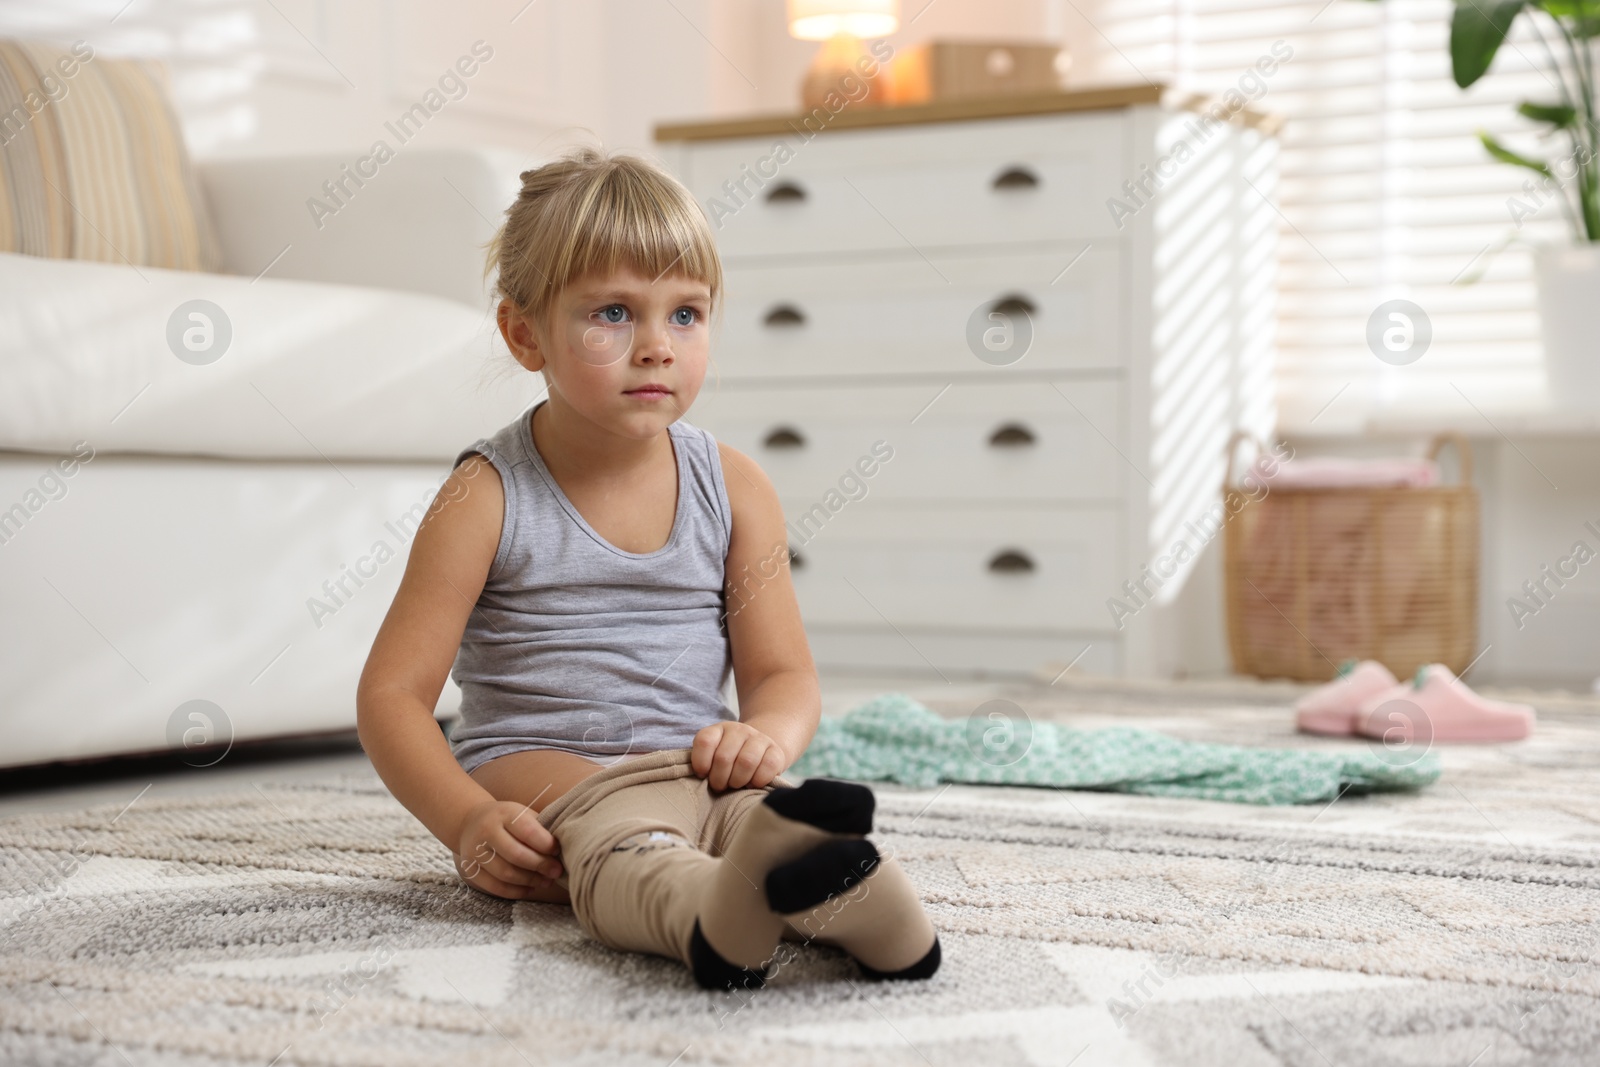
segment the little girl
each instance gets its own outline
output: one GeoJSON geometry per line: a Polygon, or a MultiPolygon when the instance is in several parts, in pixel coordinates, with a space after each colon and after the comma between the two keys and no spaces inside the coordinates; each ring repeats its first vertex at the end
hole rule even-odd
{"type": "Polygon", "coordinates": [[[495,434],[464,449],[414,539],[404,577],[366,663],[357,692],[359,738],[389,790],[450,850],[465,882],[497,897],[570,903],[583,930],[607,946],[680,959],[704,988],[759,987],[782,939],[818,941],[843,948],[869,978],[929,978],[940,964],[939,941],[903,869],[869,843],[874,796],[859,784],[812,778],[795,788],[779,776],[809,745],[820,715],[819,687],[790,581],[785,521],[772,483],[752,460],[682,419],[701,389],[709,360],[709,318],[721,295],[721,265],[705,216],[683,186],[646,160],[585,150],[521,175],[522,189],[489,249],[497,278],[499,331],[518,363],[543,375],[549,396],[495,434]],[[432,715],[451,664],[463,695],[460,722],[447,743],[432,715]],[[737,718],[722,698],[730,669],[738,690],[737,718]]]}

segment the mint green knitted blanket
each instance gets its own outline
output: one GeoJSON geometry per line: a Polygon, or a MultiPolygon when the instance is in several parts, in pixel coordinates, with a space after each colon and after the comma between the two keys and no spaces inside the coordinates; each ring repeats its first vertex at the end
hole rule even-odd
{"type": "Polygon", "coordinates": [[[790,772],[799,776],[823,776],[862,781],[891,781],[924,789],[943,782],[1060,787],[1270,805],[1328,802],[1343,794],[1417,789],[1436,781],[1442,772],[1436,754],[1388,751],[1376,744],[1340,752],[1258,748],[1177,740],[1149,730],[1117,727],[1082,731],[1047,722],[1032,722],[1014,705],[1002,701],[965,719],[946,719],[901,692],[883,694],[839,717],[823,717],[812,743],[790,772]]]}

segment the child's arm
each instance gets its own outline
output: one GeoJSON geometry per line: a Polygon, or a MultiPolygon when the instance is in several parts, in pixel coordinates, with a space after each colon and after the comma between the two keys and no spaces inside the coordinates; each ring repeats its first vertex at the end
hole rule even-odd
{"type": "Polygon", "coordinates": [[[549,899],[551,880],[561,874],[555,839],[524,805],[499,801],[460,768],[432,714],[496,552],[503,520],[504,496],[497,471],[476,454],[462,463],[443,484],[417,531],[399,590],[374,642],[357,689],[357,713],[359,738],[376,770],[394,796],[452,851],[464,880],[500,897],[549,899]]]}
{"type": "Polygon", "coordinates": [[[728,626],[740,713],[738,722],[714,724],[701,730],[694,740],[691,765],[715,789],[766,786],[806,750],[820,719],[820,690],[790,576],[786,525],[777,494],[769,478],[751,458],[719,442],[732,517],[732,534],[726,564],[728,626]]]}

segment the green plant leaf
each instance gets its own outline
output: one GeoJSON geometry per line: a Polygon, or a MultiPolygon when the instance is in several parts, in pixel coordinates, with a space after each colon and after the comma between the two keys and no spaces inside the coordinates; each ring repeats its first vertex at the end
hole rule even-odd
{"type": "Polygon", "coordinates": [[[1551,169],[1545,162],[1528,158],[1506,148],[1486,131],[1478,131],[1479,139],[1490,154],[1499,161],[1533,170],[1549,180],[1554,178],[1551,169]]]}
{"type": "Polygon", "coordinates": [[[1457,0],[1452,19],[1450,42],[1453,78],[1459,87],[1468,88],[1486,73],[1518,13],[1522,11],[1528,0],[1457,0]]]}
{"type": "Polygon", "coordinates": [[[1600,4],[1595,0],[1534,0],[1535,5],[1563,23],[1572,35],[1584,39],[1591,38],[1600,33],[1600,4]]]}
{"type": "Polygon", "coordinates": [[[1535,121],[1547,123],[1557,129],[1564,129],[1575,125],[1577,116],[1575,108],[1564,105],[1550,105],[1524,102],[1517,109],[1519,114],[1535,121]]]}

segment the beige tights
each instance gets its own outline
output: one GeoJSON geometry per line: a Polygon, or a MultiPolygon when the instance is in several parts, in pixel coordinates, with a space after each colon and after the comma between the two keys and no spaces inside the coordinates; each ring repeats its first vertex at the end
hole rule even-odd
{"type": "Polygon", "coordinates": [[[671,750],[622,761],[586,778],[542,811],[540,820],[560,842],[565,884],[579,923],[593,938],[613,948],[674,957],[690,967],[699,983],[710,988],[756,987],[781,938],[818,940],[850,951],[869,977],[927,977],[938,965],[937,939],[909,880],[893,859],[881,860],[864,835],[870,827],[871,795],[864,787],[813,778],[797,790],[780,778],[773,788],[713,792],[690,768],[688,750],[671,750]]]}

